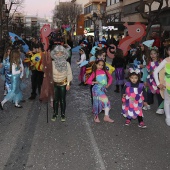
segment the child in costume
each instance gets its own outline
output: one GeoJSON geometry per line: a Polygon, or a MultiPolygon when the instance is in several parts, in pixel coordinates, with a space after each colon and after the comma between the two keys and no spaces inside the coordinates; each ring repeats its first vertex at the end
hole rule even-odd
{"type": "Polygon", "coordinates": [[[135,69],[131,68],[129,70],[129,81],[125,83],[125,85],[122,91],[122,113],[125,118],[126,116],[126,120],[125,125],[129,126],[131,122],[131,119],[135,119],[137,118],[139,123],[137,127],[146,128],[146,126],[143,121],[143,114],[142,110],[144,99],[144,94],[145,92],[143,83],[140,83],[140,71],[139,69],[133,70],[135,69]]]}
{"type": "Polygon", "coordinates": [[[119,86],[121,86],[121,90],[123,88],[124,84],[124,75],[125,61],[123,56],[123,52],[122,50],[117,48],[116,50],[115,57],[114,57],[112,62],[112,66],[115,67],[115,73],[116,83],[115,81],[116,85],[116,90],[114,90],[114,92],[119,93],[119,86]]]}
{"type": "Polygon", "coordinates": [[[9,92],[11,91],[11,78],[10,63],[10,58],[11,48],[7,48],[5,53],[4,56],[2,66],[4,67],[5,79],[5,88],[4,95],[5,95],[9,92]]]}
{"type": "Polygon", "coordinates": [[[167,53],[169,57],[165,58],[160,64],[154,71],[154,76],[157,86],[161,89],[159,90],[163,90],[164,98],[164,109],[166,117],[165,121],[168,126],[170,126],[170,45],[169,45],[166,47],[167,53]],[[159,79],[158,77],[158,74],[160,74],[162,69],[163,69],[164,74],[163,79],[164,79],[162,83],[160,79],[159,80],[160,76],[159,75],[159,79]]]}
{"type": "Polygon", "coordinates": [[[60,45],[57,45],[51,52],[51,58],[53,59],[52,64],[52,72],[54,84],[54,101],[53,105],[54,109],[54,113],[52,119],[50,120],[55,121],[58,116],[58,111],[59,103],[60,101],[61,113],[61,121],[64,122],[65,120],[66,101],[66,91],[70,90],[70,82],[72,81],[73,77],[71,68],[69,62],[66,61],[69,55],[67,49],[60,45]]]}
{"type": "Polygon", "coordinates": [[[156,112],[158,114],[164,114],[164,110],[159,108],[159,107],[163,101],[163,99],[160,94],[160,90],[157,86],[153,75],[154,70],[159,66],[160,62],[159,56],[158,49],[157,47],[150,47],[149,55],[150,55],[148,59],[147,70],[148,71],[147,82],[146,82],[148,87],[147,90],[147,103],[150,104],[148,105],[153,104],[153,98],[154,94],[156,94],[158,103],[158,108],[156,112]]]}
{"type": "Polygon", "coordinates": [[[2,111],[3,109],[3,105],[8,101],[14,102],[15,103],[15,107],[18,108],[23,108],[21,107],[23,106],[19,105],[19,103],[22,99],[22,92],[20,88],[21,79],[23,76],[23,72],[24,68],[22,63],[20,59],[20,54],[18,50],[14,50],[11,52],[10,67],[11,72],[12,70],[11,81],[11,91],[6,95],[4,99],[0,104],[0,107],[2,111]]]}
{"type": "MultiPolygon", "coordinates": [[[[80,69],[79,79],[81,83],[78,85],[84,85],[84,77],[86,70],[86,66],[82,66],[80,69]]],[[[85,49],[83,48],[81,48],[80,51],[81,58],[80,61],[77,61],[78,66],[79,65],[85,61],[86,59],[85,49]]]]}
{"type": "Polygon", "coordinates": [[[38,94],[42,93],[41,92],[41,88],[43,80],[44,73],[42,69],[42,58],[44,51],[43,46],[42,44],[38,44],[37,46],[33,48],[34,52],[33,50],[34,55],[31,58],[31,67],[32,71],[31,80],[32,88],[31,97],[30,95],[29,100],[34,100],[36,98],[37,94],[37,88],[38,90],[38,94]]]}
{"type": "Polygon", "coordinates": [[[104,121],[112,123],[114,122],[109,116],[110,104],[110,100],[109,102],[108,98],[105,93],[107,88],[111,85],[112,81],[112,77],[106,70],[106,68],[104,60],[100,59],[101,60],[96,60],[94,67],[94,68],[93,72],[89,78],[86,83],[91,85],[95,85],[92,87],[93,101],[93,111],[95,118],[94,116],[94,121],[98,123],[100,122],[99,117],[98,119],[98,115],[102,110],[106,110],[105,111],[104,121]]]}
{"type": "MultiPolygon", "coordinates": [[[[140,65],[141,73],[141,82],[143,82],[145,87],[146,83],[147,85],[146,81],[147,83],[147,78],[148,74],[147,69],[146,65],[147,67],[147,62],[149,54],[149,48],[152,47],[154,40],[146,40],[148,41],[144,41],[141,45],[140,43],[141,58],[142,60],[140,65]]],[[[143,107],[143,110],[150,110],[150,108],[151,108],[149,104],[145,103],[147,104],[143,107]]],[[[144,95],[146,102],[147,100],[147,92],[145,97],[144,95]]],[[[147,87],[146,88],[147,90],[147,87]]]]}

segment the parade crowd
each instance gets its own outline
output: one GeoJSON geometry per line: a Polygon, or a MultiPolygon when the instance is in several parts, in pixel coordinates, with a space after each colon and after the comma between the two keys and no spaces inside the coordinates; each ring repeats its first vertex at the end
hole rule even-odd
{"type": "MultiPolygon", "coordinates": [[[[122,39],[121,35],[117,36],[117,41],[114,37],[106,39],[104,36],[98,43],[94,43],[92,37],[84,37],[78,42],[81,47],[79,50],[79,59],[77,59],[78,71],[80,71],[78,78],[80,82],[79,86],[87,86],[91,95],[91,100],[94,117],[94,122],[99,123],[99,113],[104,112],[104,122],[114,123],[114,120],[110,118],[109,113],[112,105],[107,96],[107,90],[111,85],[115,85],[114,93],[120,93],[122,100],[122,114],[125,118],[125,125],[129,126],[132,119],[138,119],[138,127],[143,128],[147,127],[143,119],[143,110],[148,111],[153,108],[152,106],[154,102],[157,102],[157,114],[165,114],[165,121],[168,126],[170,126],[170,41],[166,35],[163,35],[161,40],[155,31],[154,31],[148,39],[148,40],[130,45],[131,48],[126,56],[124,56],[122,49],[119,48],[119,43],[122,39]],[[112,62],[110,66],[107,62],[108,57],[112,58],[112,62]]],[[[4,83],[4,98],[0,103],[0,109],[3,111],[5,103],[9,101],[17,108],[22,108],[23,97],[22,92],[24,90],[25,86],[23,77],[28,78],[31,73],[31,83],[32,89],[29,100],[33,100],[39,98],[40,102],[50,102],[54,112],[51,120],[55,122],[59,115],[59,106],[61,109],[61,121],[66,121],[65,113],[66,111],[66,94],[69,89],[70,91],[71,83],[73,78],[71,66],[71,60],[73,45],[70,35],[63,39],[62,36],[55,36],[55,40],[50,34],[48,37],[49,42],[49,46],[48,50],[44,51],[44,47],[40,39],[33,37],[31,41],[28,41],[23,37],[24,42],[16,37],[14,42],[10,46],[6,48],[3,59],[0,65],[0,70],[4,83]],[[29,47],[30,51],[25,53],[22,48],[25,42],[29,47]]]]}

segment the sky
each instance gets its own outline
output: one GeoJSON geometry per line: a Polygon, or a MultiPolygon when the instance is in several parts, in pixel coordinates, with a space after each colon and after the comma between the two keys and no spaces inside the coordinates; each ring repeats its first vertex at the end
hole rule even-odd
{"type": "MultiPolygon", "coordinates": [[[[25,14],[30,15],[34,15],[38,14],[39,17],[52,17],[53,13],[52,12],[54,8],[56,3],[58,4],[59,0],[24,0],[24,10],[25,14]]],[[[65,0],[60,0],[60,2],[67,1],[65,0]]]]}

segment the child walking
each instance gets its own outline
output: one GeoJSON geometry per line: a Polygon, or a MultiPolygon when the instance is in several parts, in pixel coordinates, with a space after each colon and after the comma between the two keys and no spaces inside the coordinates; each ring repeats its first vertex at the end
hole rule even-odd
{"type": "Polygon", "coordinates": [[[87,81],[86,83],[92,85],[94,85],[92,89],[93,99],[93,105],[94,121],[98,123],[100,122],[99,117],[98,119],[98,115],[103,109],[105,112],[104,121],[112,123],[115,122],[109,116],[109,111],[111,107],[110,104],[110,102],[107,97],[105,91],[106,93],[106,88],[108,88],[112,83],[112,77],[106,70],[105,61],[101,59],[97,59],[94,66],[94,69],[91,75],[87,81]]]}
{"type": "Polygon", "coordinates": [[[148,73],[147,80],[147,84],[148,88],[147,93],[147,102],[149,105],[154,103],[153,98],[153,97],[155,93],[157,98],[158,104],[158,108],[156,112],[158,114],[164,114],[164,110],[159,108],[160,104],[161,105],[163,101],[163,99],[160,94],[160,89],[158,88],[153,75],[154,70],[159,66],[160,62],[159,56],[158,49],[157,47],[151,47],[149,53],[150,56],[149,57],[147,64],[147,69],[148,73]]]}
{"type": "Polygon", "coordinates": [[[142,110],[144,99],[144,94],[145,92],[143,83],[140,83],[140,71],[139,69],[133,70],[135,69],[131,68],[129,70],[129,81],[125,83],[125,85],[122,91],[122,113],[125,118],[126,116],[126,120],[125,125],[129,126],[131,122],[131,119],[135,119],[137,118],[139,123],[138,126],[138,127],[142,128],[146,128],[146,126],[143,121],[143,114],[142,110]]]}
{"type": "Polygon", "coordinates": [[[21,107],[23,106],[19,105],[19,103],[22,99],[22,92],[20,88],[21,79],[23,76],[23,69],[24,71],[23,64],[21,62],[20,58],[20,54],[18,50],[14,50],[11,52],[10,65],[10,69],[12,73],[11,78],[11,91],[6,95],[4,99],[0,104],[0,109],[3,110],[3,105],[8,101],[14,102],[15,103],[15,107],[18,108],[23,108],[21,107]]]}
{"type": "Polygon", "coordinates": [[[120,87],[121,85],[121,89],[123,88],[124,84],[124,75],[125,61],[123,56],[123,52],[122,50],[117,48],[116,50],[115,57],[112,62],[112,66],[115,67],[115,71],[116,85],[116,90],[115,88],[114,92],[119,93],[120,91],[119,85],[120,87]]]}
{"type": "MultiPolygon", "coordinates": [[[[79,86],[84,85],[84,77],[86,70],[86,66],[82,66],[80,70],[79,78],[80,82],[79,86]]],[[[86,49],[82,48],[81,47],[80,52],[81,57],[80,61],[77,61],[78,66],[79,65],[86,60],[86,57],[85,50],[86,49]]]]}
{"type": "Polygon", "coordinates": [[[164,99],[164,108],[166,117],[165,121],[168,126],[170,126],[170,83],[169,85],[170,79],[170,45],[169,45],[166,47],[167,53],[169,57],[165,58],[155,70],[154,73],[154,77],[157,85],[162,91],[163,89],[164,99]],[[164,70],[163,69],[164,73],[164,79],[162,83],[161,80],[158,79],[158,75],[163,68],[164,70]]]}

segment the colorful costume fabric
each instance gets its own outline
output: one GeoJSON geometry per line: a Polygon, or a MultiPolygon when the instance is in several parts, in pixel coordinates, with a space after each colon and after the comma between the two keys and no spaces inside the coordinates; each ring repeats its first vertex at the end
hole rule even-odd
{"type": "MultiPolygon", "coordinates": [[[[11,78],[11,91],[6,95],[4,99],[7,99],[5,100],[9,101],[16,103],[19,103],[22,99],[23,95],[22,97],[22,92],[20,88],[21,80],[20,78],[21,74],[19,73],[20,74],[15,74],[13,75],[12,73],[11,78]]],[[[15,70],[16,72],[19,71],[19,68],[16,67],[15,70]]]]}
{"type": "Polygon", "coordinates": [[[125,98],[122,98],[122,112],[123,116],[128,118],[129,119],[133,119],[131,118],[136,119],[137,117],[138,116],[143,116],[143,114],[142,110],[144,98],[143,93],[143,83],[139,83],[138,87],[132,87],[130,82],[126,82],[125,86],[126,86],[125,92],[126,96],[125,98]]]}
{"type": "Polygon", "coordinates": [[[102,70],[97,70],[96,73],[93,72],[90,77],[87,81],[87,85],[88,84],[92,85],[92,82],[96,79],[95,81],[99,82],[97,83],[99,84],[95,84],[92,89],[93,99],[93,113],[97,116],[103,109],[109,107],[107,108],[111,108],[110,104],[110,100],[109,102],[107,95],[106,97],[106,90],[105,86],[112,83],[112,77],[107,71],[107,73],[109,80],[107,80],[107,77],[104,71],[102,70]],[[95,77],[96,74],[96,78],[95,77]]]}
{"type": "Polygon", "coordinates": [[[170,95],[170,63],[168,63],[170,62],[166,63],[165,68],[165,78],[166,88],[169,95],[170,95]]]}
{"type": "Polygon", "coordinates": [[[112,66],[115,67],[115,77],[116,79],[115,84],[118,85],[123,85],[125,81],[124,76],[124,65],[125,61],[124,58],[119,57],[115,57],[112,62],[112,66]]]}
{"type": "Polygon", "coordinates": [[[11,75],[10,66],[9,55],[7,58],[3,60],[3,65],[5,73],[5,86],[8,92],[8,94],[11,90],[11,75]]]}
{"type": "Polygon", "coordinates": [[[147,79],[147,81],[149,88],[148,90],[152,92],[153,94],[157,94],[155,93],[159,94],[160,92],[160,91],[157,86],[153,75],[154,70],[159,66],[159,62],[158,61],[154,62],[152,60],[152,63],[151,61],[147,67],[148,74],[147,79]]]}

